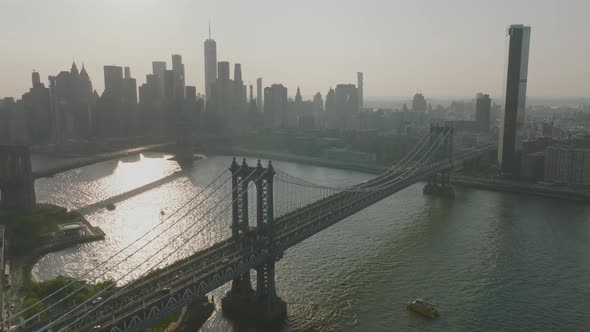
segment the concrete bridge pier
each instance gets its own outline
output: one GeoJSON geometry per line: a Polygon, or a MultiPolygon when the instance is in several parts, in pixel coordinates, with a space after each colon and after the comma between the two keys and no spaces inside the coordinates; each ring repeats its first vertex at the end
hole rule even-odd
{"type": "Polygon", "coordinates": [[[455,192],[453,187],[450,183],[450,174],[451,170],[446,170],[434,175],[429,178],[427,183],[423,190],[423,194],[429,195],[445,197],[451,197],[451,198],[455,196],[455,192]]]}
{"type": "Polygon", "coordinates": [[[222,308],[224,315],[232,319],[246,324],[252,326],[271,326],[280,325],[286,316],[287,312],[287,304],[276,294],[275,281],[275,263],[264,264],[256,268],[257,281],[255,292],[252,288],[250,281],[249,274],[245,274],[247,277],[242,276],[232,282],[232,286],[230,290],[222,300],[222,308]]]}

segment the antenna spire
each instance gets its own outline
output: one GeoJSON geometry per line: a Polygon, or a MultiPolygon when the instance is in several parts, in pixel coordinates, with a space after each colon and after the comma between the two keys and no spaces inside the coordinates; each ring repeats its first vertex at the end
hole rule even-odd
{"type": "Polygon", "coordinates": [[[210,17],[209,18],[209,39],[211,39],[211,30],[210,17]]]}

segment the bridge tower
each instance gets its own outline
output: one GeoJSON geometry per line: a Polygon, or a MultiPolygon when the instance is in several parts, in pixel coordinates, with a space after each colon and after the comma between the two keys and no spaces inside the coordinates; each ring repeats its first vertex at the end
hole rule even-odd
{"type": "MultiPolygon", "coordinates": [[[[274,218],[273,183],[275,173],[271,161],[265,169],[259,160],[256,167],[248,166],[244,158],[240,166],[234,159],[230,167],[232,175],[232,237],[242,245],[251,245],[267,249],[273,241],[273,222],[274,218]],[[252,228],[249,226],[248,195],[248,189],[250,182],[254,182],[256,193],[256,227],[252,228]]],[[[286,303],[277,296],[275,284],[275,262],[283,256],[281,252],[271,261],[256,267],[256,291],[252,288],[249,271],[233,280],[231,289],[222,300],[223,311],[230,316],[237,319],[246,319],[261,322],[269,322],[281,320],[286,314],[286,303]]]]}
{"type": "Polygon", "coordinates": [[[36,206],[36,201],[29,147],[25,146],[12,146],[4,145],[0,147],[0,192],[2,208],[10,210],[29,210],[36,206]]]}
{"type": "Polygon", "coordinates": [[[436,152],[431,163],[444,162],[448,161],[448,167],[443,167],[441,171],[428,178],[428,182],[423,190],[424,194],[450,197],[454,197],[454,190],[450,183],[450,176],[453,166],[453,128],[445,126],[431,125],[430,130],[430,146],[434,146],[436,152]]]}

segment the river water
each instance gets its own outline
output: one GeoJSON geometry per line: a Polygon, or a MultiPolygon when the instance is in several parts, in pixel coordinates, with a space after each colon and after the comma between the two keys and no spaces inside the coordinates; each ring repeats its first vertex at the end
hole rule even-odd
{"type": "MultiPolygon", "coordinates": [[[[277,292],[289,304],[286,330],[313,331],[590,331],[590,207],[579,203],[457,187],[455,200],[422,196],[422,184],[416,184],[315,235],[287,251],[277,265],[277,292]],[[439,305],[442,316],[433,322],[406,310],[404,302],[417,297],[426,298],[439,305]]],[[[111,271],[97,266],[163,220],[175,208],[180,206],[229,166],[231,157],[215,156],[197,162],[185,171],[186,175],[162,186],[119,203],[114,211],[101,209],[86,216],[91,223],[102,228],[107,234],[107,240],[83,245],[44,256],[33,269],[33,276],[42,280],[61,274],[85,278],[102,276],[125,282],[141,274],[144,270],[130,270],[151,255],[169,262],[229,236],[229,217],[226,212],[220,222],[198,221],[203,209],[211,205],[196,206],[196,215],[186,218],[167,233],[161,232],[141,253],[130,258],[111,271]],[[206,229],[178,251],[169,242],[189,239],[182,228],[194,222],[206,229]],[[82,272],[93,268],[97,270],[84,277],[82,272]]],[[[36,182],[37,199],[75,209],[127,191],[170,174],[180,167],[162,154],[149,153],[85,167],[36,182]]],[[[362,182],[372,176],[367,174],[277,161],[274,166],[293,175],[326,185],[362,182]]],[[[218,309],[201,330],[208,331],[237,331],[241,329],[222,317],[219,300],[228,289],[227,285],[213,292],[218,309]]],[[[305,198],[307,194],[276,185],[276,209],[287,209],[289,203],[279,201],[287,194],[305,198]]],[[[148,241],[138,241],[127,253],[148,241]]]]}

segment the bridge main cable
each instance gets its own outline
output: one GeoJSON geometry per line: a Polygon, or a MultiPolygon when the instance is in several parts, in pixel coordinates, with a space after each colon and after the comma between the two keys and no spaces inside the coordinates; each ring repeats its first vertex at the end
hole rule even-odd
{"type": "MultiPolygon", "coordinates": [[[[287,178],[281,179],[285,182],[306,187],[320,189],[328,189],[337,190],[341,192],[369,192],[379,190],[401,177],[405,177],[413,169],[406,169],[404,172],[384,183],[376,183],[379,185],[371,187],[366,185],[379,180],[383,175],[383,174],[367,182],[347,187],[336,187],[324,186],[294,177],[286,173],[279,171],[276,172],[281,176],[287,178]]],[[[436,145],[437,149],[431,153],[435,153],[440,147],[438,144],[441,139],[445,139],[451,133],[448,130],[446,134],[440,133],[433,144],[429,146],[429,148],[425,155],[421,157],[418,163],[422,163],[426,155],[430,153],[436,145]]],[[[405,165],[413,160],[410,160],[403,165],[405,165]]],[[[425,147],[421,146],[420,151],[425,147]]]]}
{"type": "MultiPolygon", "coordinates": [[[[228,197],[232,195],[233,191],[232,191],[216,204],[211,207],[202,215],[196,220],[186,228],[184,229],[182,233],[186,232],[196,225],[196,223],[206,216],[215,208],[223,202],[228,197]]],[[[74,312],[78,309],[94,299],[99,295],[103,293],[114,286],[114,285],[110,285],[96,294],[91,298],[78,305],[78,306],[62,316],[62,318],[67,315],[74,312]]],[[[123,279],[133,272],[143,264],[148,261],[160,252],[156,251],[152,255],[148,257],[143,261],[139,263],[136,267],[115,281],[115,284],[119,281],[123,279]]],[[[175,222],[175,224],[189,215],[192,211],[199,206],[195,206],[188,211],[175,222]]],[[[60,319],[58,318],[57,320],[39,330],[40,332],[44,329],[49,328],[56,324],[60,319]]],[[[169,241],[162,247],[166,247],[172,244],[177,239],[172,239],[174,240],[169,241]]],[[[134,254],[145,247],[145,245],[140,248],[134,252],[134,254]]],[[[122,261],[118,263],[128,260],[127,259],[132,256],[129,256],[122,261]]],[[[248,177],[252,176],[253,174],[252,172],[248,177]]],[[[125,289],[129,284],[122,288],[125,289]]],[[[174,250],[177,251],[180,247],[174,250]]],[[[143,277],[144,273],[140,278],[143,277]]],[[[207,198],[211,196],[210,194],[207,198]]],[[[101,303],[108,302],[105,301],[101,303]]],[[[170,226],[168,229],[172,227],[170,226]]]]}
{"type": "MultiPolygon", "coordinates": [[[[140,278],[151,272],[156,267],[167,259],[173,254],[186,245],[209,226],[217,217],[221,215],[231,207],[233,203],[239,199],[239,197],[232,201],[227,206],[196,232],[188,238],[178,247],[160,260],[151,268],[143,273],[140,278]]],[[[132,283],[129,283],[114,294],[111,295],[105,300],[75,320],[59,330],[60,331],[68,331],[68,328],[81,320],[102,306],[106,304],[109,300],[125,290],[132,283]]],[[[258,178],[249,183],[248,190],[269,171],[266,169],[263,173],[261,173],[258,178]]],[[[252,171],[244,180],[247,181],[256,171],[252,171]]],[[[197,220],[190,225],[185,231],[193,227],[199,221],[197,220]]],[[[146,261],[154,257],[159,252],[156,252],[146,259],[146,261]]],[[[37,331],[40,332],[52,326],[46,326],[37,331]]],[[[137,267],[128,273],[128,274],[134,271],[137,267]]],[[[88,299],[87,302],[93,299],[88,299]]],[[[214,207],[209,210],[210,212],[214,207]]],[[[234,189],[238,191],[238,188],[234,189]]],[[[233,192],[227,195],[231,195],[233,192]]]]}
{"type": "MultiPolygon", "coordinates": [[[[423,149],[425,144],[428,140],[434,134],[431,132],[422,136],[420,140],[416,144],[400,161],[381,174],[368,181],[374,181],[394,171],[398,168],[406,165],[409,161],[406,159],[412,158],[423,149]],[[418,152],[415,150],[419,148],[418,152]]],[[[289,177],[295,181],[300,181],[300,182],[316,186],[319,188],[321,187],[326,189],[330,189],[342,191],[346,191],[357,186],[359,184],[348,186],[337,187],[331,186],[322,186],[304,179],[296,177],[284,172],[277,170],[277,173],[285,177],[289,177]]]]}
{"type": "MultiPolygon", "coordinates": [[[[76,278],[82,279],[106,264],[132,246],[141,240],[161,226],[185,207],[192,202],[225,174],[228,174],[227,171],[223,171],[212,181],[186,202],[160,222],[146,232],[135,240],[109,257],[93,268],[86,271],[80,276],[76,278]]],[[[21,310],[9,318],[0,322],[0,324],[4,324],[7,321],[21,316],[28,311],[64,290],[76,282],[75,280],[71,280],[62,287],[29,306],[21,310]]],[[[68,298],[74,295],[89,285],[86,283],[70,294],[54,303],[45,309],[26,319],[23,323],[26,323],[38,317],[41,313],[45,312],[54,307],[68,298]]],[[[137,252],[137,251],[123,259],[116,265],[106,270],[101,274],[93,279],[91,280],[95,281],[116,267],[121,263],[137,252]]],[[[216,191],[231,179],[229,176],[224,182],[213,191],[213,193],[216,191]]],[[[178,223],[182,219],[179,219],[161,233],[163,233],[178,223]]],[[[199,204],[207,199],[212,195],[209,195],[199,202],[199,204]]],[[[152,240],[146,243],[147,246],[152,240]]]]}

